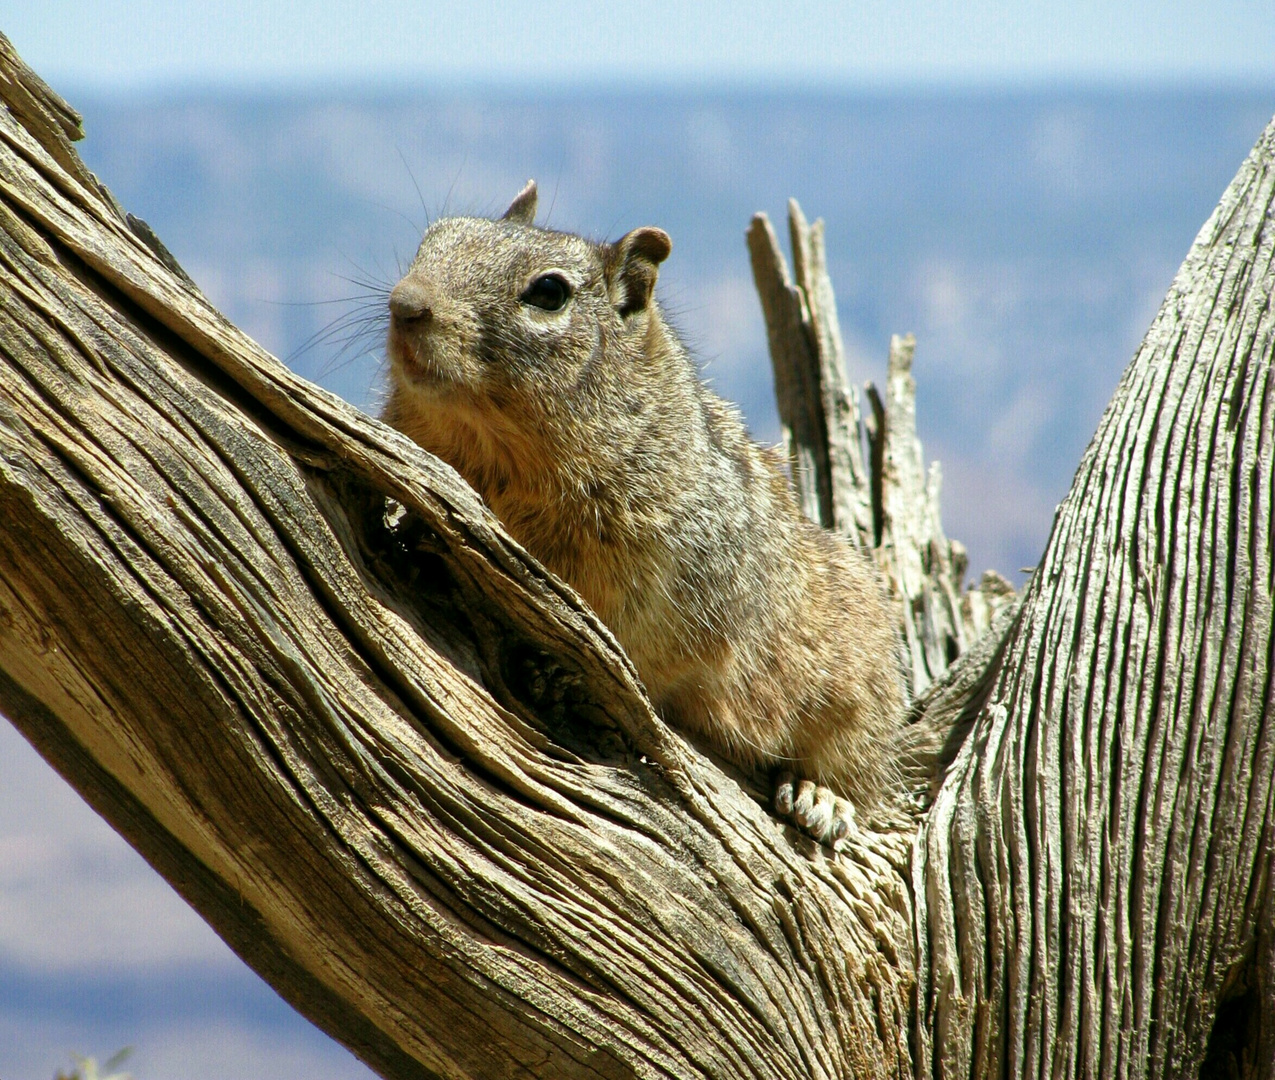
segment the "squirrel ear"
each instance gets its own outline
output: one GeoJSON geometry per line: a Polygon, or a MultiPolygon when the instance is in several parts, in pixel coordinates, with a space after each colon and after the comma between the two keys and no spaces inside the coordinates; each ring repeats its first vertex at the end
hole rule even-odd
{"type": "Polygon", "coordinates": [[[643,227],[630,231],[611,247],[608,263],[608,276],[612,297],[621,315],[626,316],[645,309],[649,303],[658,275],[658,265],[669,256],[672,246],[671,239],[663,230],[653,227],[643,227]]]}
{"type": "Polygon", "coordinates": [[[537,206],[537,186],[535,180],[531,178],[514,199],[504,214],[501,219],[519,224],[528,225],[533,225],[537,206]]]}

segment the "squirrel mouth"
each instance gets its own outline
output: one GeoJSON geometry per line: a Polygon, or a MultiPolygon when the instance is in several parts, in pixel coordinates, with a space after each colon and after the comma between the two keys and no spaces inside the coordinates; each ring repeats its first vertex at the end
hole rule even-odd
{"type": "Polygon", "coordinates": [[[396,334],[391,333],[387,350],[391,363],[397,366],[408,379],[414,383],[441,387],[455,381],[446,375],[430,350],[424,349],[396,334]]]}

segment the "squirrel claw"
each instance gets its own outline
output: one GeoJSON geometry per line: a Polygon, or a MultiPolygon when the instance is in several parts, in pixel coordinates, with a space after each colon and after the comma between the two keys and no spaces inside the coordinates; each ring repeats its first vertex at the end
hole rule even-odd
{"type": "Polygon", "coordinates": [[[792,772],[784,770],[777,775],[773,805],[778,814],[793,821],[796,826],[816,840],[837,850],[856,827],[854,805],[838,795],[831,789],[808,780],[798,780],[792,772]]]}

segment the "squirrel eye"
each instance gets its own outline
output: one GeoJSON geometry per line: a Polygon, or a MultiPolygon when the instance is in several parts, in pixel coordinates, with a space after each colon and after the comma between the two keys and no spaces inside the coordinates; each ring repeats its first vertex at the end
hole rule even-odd
{"type": "Polygon", "coordinates": [[[524,290],[520,297],[521,302],[552,312],[560,311],[565,305],[571,294],[569,283],[559,274],[552,273],[539,276],[524,290]]]}

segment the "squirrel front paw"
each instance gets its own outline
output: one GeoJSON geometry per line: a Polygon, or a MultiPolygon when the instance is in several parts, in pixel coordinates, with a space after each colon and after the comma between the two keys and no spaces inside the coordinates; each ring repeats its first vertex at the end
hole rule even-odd
{"type": "Polygon", "coordinates": [[[773,806],[778,814],[793,821],[799,828],[817,841],[838,850],[849,835],[857,829],[853,804],[827,787],[804,779],[799,779],[790,771],[784,770],[777,773],[773,806]]]}

